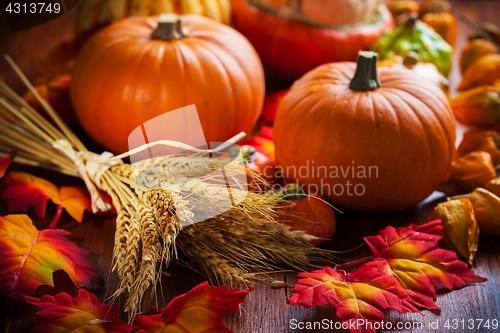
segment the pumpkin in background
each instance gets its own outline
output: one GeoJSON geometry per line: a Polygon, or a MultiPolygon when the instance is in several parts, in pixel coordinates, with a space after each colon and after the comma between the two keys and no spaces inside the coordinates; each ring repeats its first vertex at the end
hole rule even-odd
{"type": "Polygon", "coordinates": [[[455,120],[446,96],[432,81],[417,76],[408,69],[376,68],[376,54],[372,52],[360,52],[358,64],[349,62],[326,64],[311,71],[294,83],[278,108],[274,126],[274,139],[276,147],[276,158],[288,181],[299,183],[306,191],[311,192],[308,188],[316,188],[334,204],[349,209],[367,212],[393,212],[402,210],[426,198],[445,178],[455,152],[455,120]]]}
{"type": "Polygon", "coordinates": [[[430,63],[422,63],[418,61],[418,55],[414,52],[410,50],[404,58],[399,56],[395,56],[382,60],[378,62],[378,66],[382,67],[403,68],[407,68],[413,70],[417,74],[421,75],[429,79],[439,86],[448,96],[448,92],[449,84],[448,80],[441,74],[439,72],[434,64],[430,63]]]}
{"type": "Polygon", "coordinates": [[[378,53],[381,60],[397,55],[405,57],[408,52],[413,51],[418,55],[418,60],[422,62],[429,62],[435,64],[441,74],[447,77],[451,69],[453,48],[437,33],[428,25],[417,19],[418,15],[416,13],[412,13],[406,22],[400,24],[391,32],[387,33],[372,46],[372,50],[378,53]]]}
{"type": "Polygon", "coordinates": [[[231,11],[230,0],[86,0],[79,2],[75,9],[74,22],[74,29],[77,36],[89,32],[93,32],[102,27],[126,17],[133,16],[140,16],[157,15],[165,13],[186,14],[197,14],[209,17],[219,22],[227,24],[230,24],[231,11]]]}
{"type": "Polygon", "coordinates": [[[255,47],[266,67],[286,78],[297,79],[308,71],[324,63],[349,60],[355,60],[359,50],[369,49],[370,45],[386,31],[394,26],[392,15],[380,0],[338,0],[334,1],[326,0],[305,0],[301,1],[289,0],[232,0],[233,14],[233,20],[236,28],[246,36],[255,47]]]}
{"type": "MultiPolygon", "coordinates": [[[[263,105],[265,87],[263,69],[259,58],[252,46],[240,33],[230,27],[198,15],[175,16],[171,14],[159,16],[165,21],[158,24],[158,16],[127,18],[100,31],[91,38],[81,51],[75,65],[71,87],[71,98],[78,118],[86,131],[99,143],[117,154],[128,150],[128,136],[138,126],[151,119],[170,111],[195,104],[207,142],[222,142],[243,131],[249,133],[257,122],[263,105]]],[[[187,128],[178,124],[166,124],[162,131],[172,136],[177,132],[181,137],[187,128]]]]}
{"type": "Polygon", "coordinates": [[[449,44],[454,48],[457,34],[457,29],[455,16],[450,12],[451,8],[451,4],[447,1],[439,0],[428,0],[421,4],[420,7],[419,16],[422,21],[431,27],[449,44]]]}

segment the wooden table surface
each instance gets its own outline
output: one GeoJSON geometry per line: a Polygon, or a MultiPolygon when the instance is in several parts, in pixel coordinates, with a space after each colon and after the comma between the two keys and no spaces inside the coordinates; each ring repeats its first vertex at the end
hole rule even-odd
{"type": "MultiPolygon", "coordinates": [[[[477,254],[474,263],[476,273],[489,279],[484,283],[470,286],[451,292],[438,290],[437,305],[442,308],[441,312],[422,311],[422,314],[401,313],[391,310],[386,312],[386,322],[422,323],[424,328],[416,329],[387,330],[382,332],[494,332],[486,329],[464,330],[445,329],[443,325],[447,319],[491,319],[500,320],[500,239],[481,237],[477,254]],[[435,329],[429,328],[429,324],[439,321],[439,328],[435,329]]],[[[255,289],[243,306],[241,312],[228,315],[225,321],[230,329],[238,333],[266,333],[299,332],[289,327],[290,320],[307,321],[335,320],[334,308],[326,306],[307,309],[286,304],[286,300],[291,297],[291,289],[271,289],[269,285],[255,282],[255,289]]],[[[396,214],[365,214],[345,211],[344,214],[337,214],[337,231],[333,239],[323,247],[336,250],[345,250],[353,248],[363,243],[362,237],[376,234],[382,229],[389,225],[397,227],[429,222],[431,212],[437,203],[444,200],[444,196],[436,192],[419,205],[396,214]]],[[[89,259],[98,267],[102,277],[106,282],[106,290],[97,294],[99,300],[103,301],[110,296],[118,282],[116,275],[110,272],[113,245],[114,217],[98,217],[87,214],[82,224],[72,221],[66,214],[58,226],[73,233],[69,238],[77,242],[79,246],[90,249],[89,259]]],[[[41,321],[41,317],[35,314],[37,307],[27,304],[19,305],[6,298],[0,298],[0,332],[28,332],[30,327],[41,321]]],[[[173,265],[168,270],[172,275],[162,281],[163,297],[158,304],[163,306],[176,296],[187,292],[206,279],[196,273],[173,265]]],[[[454,7],[462,11],[474,21],[490,21],[500,25],[500,1],[452,1],[454,7]]],[[[37,298],[46,293],[53,294],[64,291],[76,296],[77,291],[65,272],[59,271],[54,274],[56,287],[42,286],[37,291],[37,298]]],[[[469,29],[463,23],[458,22],[459,36],[455,58],[455,64],[469,29]]],[[[272,276],[277,279],[292,283],[296,277],[296,273],[279,273],[272,276]]],[[[453,87],[461,79],[456,65],[450,77],[453,87]]],[[[58,183],[75,182],[71,179],[43,173],[58,183]]],[[[369,248],[365,245],[352,255],[369,254],[369,248]]],[[[330,330],[300,330],[300,332],[325,332],[330,330]]],[[[5,213],[6,208],[4,203],[0,203],[0,213],[5,213]]],[[[47,222],[37,220],[37,227],[43,227],[47,222]]],[[[25,38],[29,38],[30,34],[25,32],[25,38]]],[[[272,82],[276,87],[281,83],[272,82]]]]}

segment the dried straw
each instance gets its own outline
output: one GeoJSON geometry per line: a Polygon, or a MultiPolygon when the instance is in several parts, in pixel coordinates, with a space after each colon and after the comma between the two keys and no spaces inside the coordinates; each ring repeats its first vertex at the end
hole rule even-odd
{"type": "MultiPolygon", "coordinates": [[[[248,174],[236,165],[229,167],[222,154],[214,158],[201,154],[185,156],[171,156],[141,162],[133,166],[126,164],[109,165],[99,180],[91,179],[91,185],[86,181],[87,187],[95,186],[109,195],[117,212],[113,267],[120,279],[120,284],[113,297],[126,296],[124,309],[132,315],[140,311],[143,296],[149,288],[151,297],[156,297],[156,287],[163,269],[167,268],[172,259],[177,259],[183,264],[207,275],[213,283],[249,287],[252,279],[272,281],[266,274],[281,270],[280,265],[286,265],[292,269],[303,270],[311,267],[311,262],[320,259],[333,259],[333,253],[310,246],[308,242],[314,238],[302,232],[291,231],[289,227],[276,223],[274,209],[282,198],[277,194],[259,194],[246,191],[247,176],[259,178],[248,174]],[[156,177],[158,167],[168,171],[168,185],[164,177],[156,177]],[[227,180],[239,186],[231,187],[232,202],[228,204],[227,180]],[[202,216],[208,216],[204,222],[190,224],[193,220],[202,216]],[[214,174],[210,171],[223,168],[226,172],[214,174]]],[[[7,61],[44,108],[57,126],[52,125],[4,83],[0,84],[0,120],[0,155],[8,155],[12,146],[16,146],[19,151],[16,162],[44,168],[84,179],[88,177],[76,163],[87,163],[97,155],[90,153],[47,102],[43,100],[9,56],[5,56],[7,61]],[[67,146],[61,149],[61,141],[67,146]]],[[[99,209],[106,210],[102,204],[99,209]]]]}

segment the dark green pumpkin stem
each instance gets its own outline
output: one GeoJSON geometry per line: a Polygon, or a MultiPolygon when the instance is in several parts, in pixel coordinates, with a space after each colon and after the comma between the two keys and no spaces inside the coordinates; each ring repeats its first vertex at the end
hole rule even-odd
{"type": "Polygon", "coordinates": [[[363,92],[364,91],[372,91],[380,87],[380,82],[377,75],[377,62],[378,54],[374,52],[368,51],[360,51],[358,55],[357,66],[355,74],[349,86],[351,90],[363,92]]]}
{"type": "Polygon", "coordinates": [[[180,39],[186,36],[188,32],[186,27],[184,25],[182,19],[179,15],[173,14],[161,14],[158,20],[158,24],[157,28],[153,30],[153,38],[168,41],[174,39],[180,39]]]}

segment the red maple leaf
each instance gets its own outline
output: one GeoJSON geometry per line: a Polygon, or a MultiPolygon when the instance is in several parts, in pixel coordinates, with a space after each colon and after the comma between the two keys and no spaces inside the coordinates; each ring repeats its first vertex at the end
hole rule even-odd
{"type": "Polygon", "coordinates": [[[435,287],[440,284],[449,289],[460,288],[467,284],[483,282],[487,280],[478,276],[463,262],[457,259],[455,252],[438,248],[437,243],[441,236],[441,220],[436,220],[420,226],[413,225],[401,228],[388,227],[380,232],[378,236],[364,238],[375,254],[364,261],[373,260],[358,267],[354,272],[349,274],[339,268],[349,265],[339,265],[336,269],[327,267],[317,271],[299,274],[303,279],[296,280],[296,287],[292,292],[293,296],[288,303],[306,307],[324,305],[333,305],[340,320],[353,332],[375,332],[373,323],[380,323],[384,318],[384,309],[393,308],[401,312],[405,311],[418,312],[417,307],[431,309],[440,309],[434,302],[436,296],[435,287]]]}
{"type": "Polygon", "coordinates": [[[102,281],[97,270],[87,257],[89,251],[79,247],[74,243],[63,236],[71,235],[67,231],[56,229],[38,230],[27,215],[9,215],[0,218],[0,292],[14,299],[22,301],[25,295],[33,295],[39,285],[53,285],[53,272],[62,269],[68,274],[77,287],[86,287],[92,289],[97,289],[101,287],[102,281]]]}
{"type": "Polygon", "coordinates": [[[128,333],[138,328],[125,322],[118,320],[119,306],[113,305],[99,304],[96,296],[81,288],[77,297],[72,297],[66,293],[61,293],[54,296],[46,295],[39,299],[26,296],[26,301],[43,309],[37,313],[43,317],[42,322],[31,329],[30,333],[82,332],[93,332],[98,333],[111,332],[120,333],[118,332],[128,333]]]}
{"type": "Polygon", "coordinates": [[[0,179],[4,177],[6,173],[8,168],[12,162],[16,154],[16,149],[14,148],[12,148],[10,153],[8,156],[1,158],[0,159],[0,179]]]}
{"type": "Polygon", "coordinates": [[[85,210],[91,211],[91,200],[86,188],[79,186],[64,186],[58,187],[46,180],[26,173],[10,172],[5,178],[0,188],[0,197],[7,202],[9,212],[18,211],[25,211],[30,207],[34,206],[37,214],[40,218],[45,218],[46,203],[49,199],[58,206],[58,210],[51,225],[55,226],[64,208],[75,220],[81,222],[85,210]]]}
{"type": "Polygon", "coordinates": [[[243,302],[245,298],[253,289],[244,290],[230,289],[224,286],[220,287],[212,287],[208,285],[208,282],[204,282],[185,294],[176,297],[163,309],[161,314],[147,316],[141,315],[136,317],[139,327],[143,333],[162,332],[207,333],[228,333],[232,332],[223,323],[223,318],[229,313],[239,310],[239,304],[243,302]]]}

